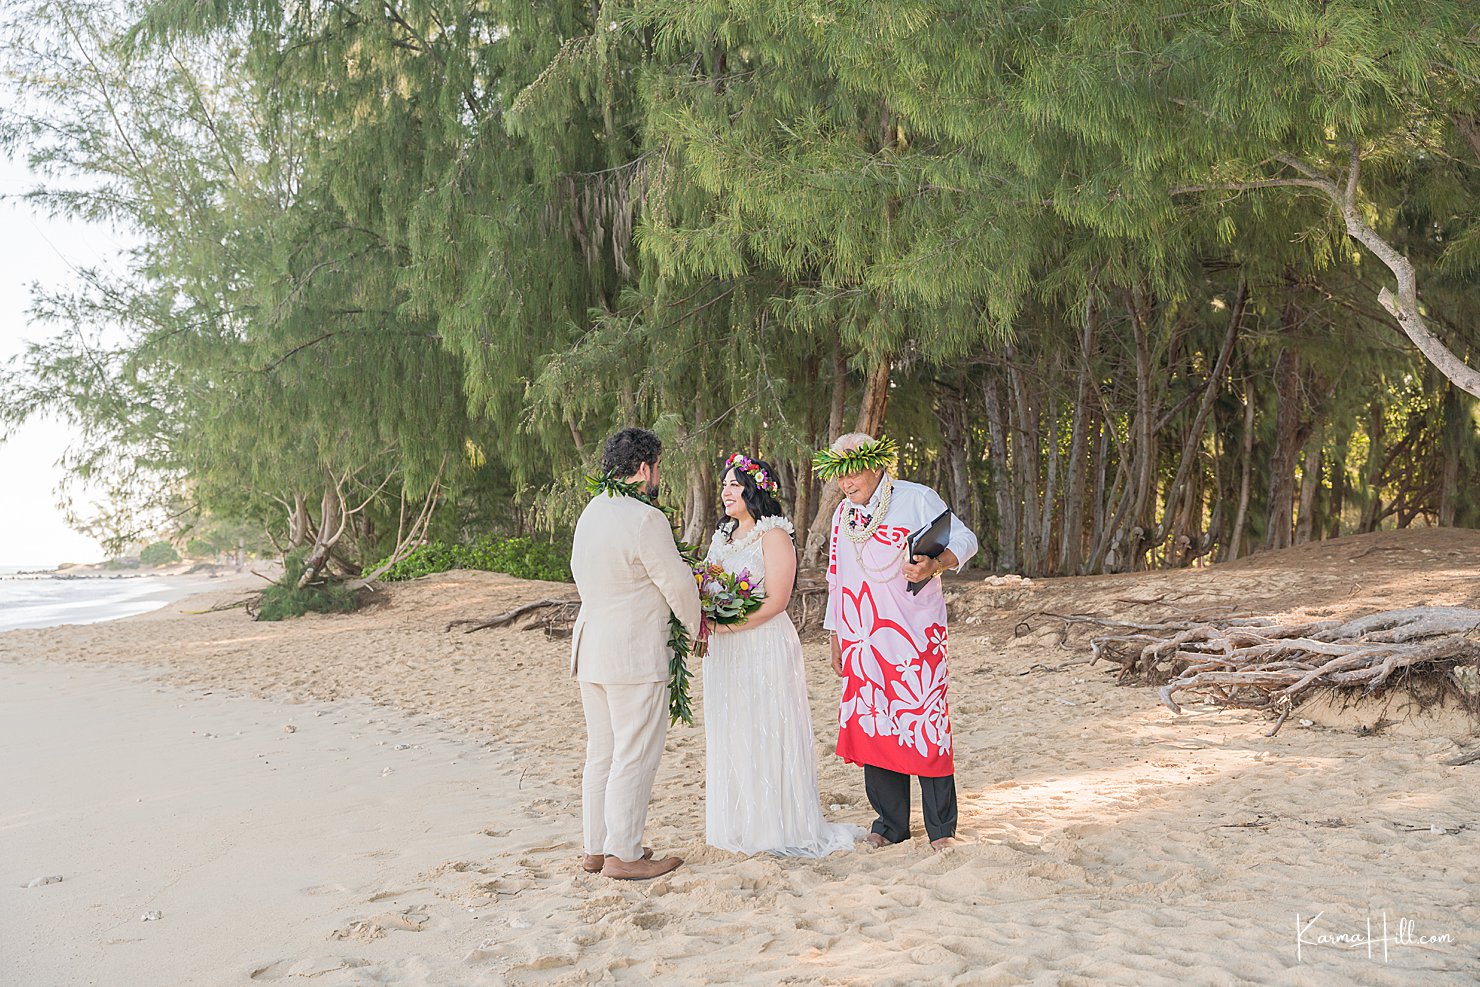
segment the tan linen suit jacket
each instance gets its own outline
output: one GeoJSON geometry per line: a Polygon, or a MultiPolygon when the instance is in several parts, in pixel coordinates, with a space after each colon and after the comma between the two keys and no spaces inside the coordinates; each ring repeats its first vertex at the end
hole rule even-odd
{"type": "Polygon", "coordinates": [[[571,566],[582,604],[573,629],[571,673],[579,681],[603,684],[665,683],[669,677],[669,612],[676,613],[692,636],[698,629],[701,614],[697,587],[691,571],[679,555],[666,517],[656,508],[634,498],[599,494],[588,503],[575,527],[571,566]]]}

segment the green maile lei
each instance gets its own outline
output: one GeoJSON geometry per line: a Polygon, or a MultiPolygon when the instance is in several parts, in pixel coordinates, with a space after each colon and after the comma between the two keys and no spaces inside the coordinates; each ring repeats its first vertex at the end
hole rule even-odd
{"type": "MultiPolygon", "coordinates": [[[[670,682],[670,724],[693,725],[690,692],[691,675],[686,661],[692,654],[692,639],[682,621],[670,611],[669,621],[670,629],[668,644],[671,652],[669,664],[670,682]]],[[[639,483],[626,481],[617,478],[609,472],[591,474],[586,477],[587,492],[593,497],[601,495],[631,497],[660,510],[672,521],[668,511],[657,504],[655,498],[647,494],[639,483]]],[[[699,550],[675,537],[675,543],[681,557],[693,569],[699,562],[699,550]]]]}
{"type": "Polygon", "coordinates": [[[844,452],[836,452],[830,449],[823,449],[813,455],[813,473],[816,478],[827,481],[852,474],[867,471],[882,471],[891,467],[896,459],[898,448],[894,440],[884,437],[861,445],[855,449],[844,452]]]}

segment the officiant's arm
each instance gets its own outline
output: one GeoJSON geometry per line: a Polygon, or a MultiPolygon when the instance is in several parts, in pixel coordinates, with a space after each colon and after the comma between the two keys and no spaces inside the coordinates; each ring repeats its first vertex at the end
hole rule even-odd
{"type": "MultiPolygon", "coordinates": [[[[950,532],[947,551],[939,558],[941,562],[940,571],[950,568],[957,571],[977,553],[979,546],[977,536],[952,511],[950,532]]],[[[941,512],[948,509],[943,499],[934,491],[926,488],[928,517],[935,517],[941,512]]]]}
{"type": "Polygon", "coordinates": [[[757,627],[785,610],[789,604],[795,582],[796,560],[794,544],[786,531],[779,528],[774,528],[762,534],[762,547],[765,571],[765,586],[766,592],[762,605],[739,624],[715,627],[717,633],[757,627]]]}
{"type": "Polygon", "coordinates": [[[644,520],[640,530],[639,553],[644,566],[653,582],[660,590],[673,614],[677,616],[691,635],[697,634],[701,615],[698,592],[692,572],[677,551],[665,517],[655,509],[644,520]]]}

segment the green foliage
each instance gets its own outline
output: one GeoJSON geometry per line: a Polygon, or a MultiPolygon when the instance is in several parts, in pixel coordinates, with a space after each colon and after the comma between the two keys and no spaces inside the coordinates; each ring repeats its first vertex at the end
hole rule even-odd
{"type": "Polygon", "coordinates": [[[669,673],[670,726],[681,724],[692,725],[693,721],[690,690],[691,673],[687,660],[693,654],[693,642],[687,629],[675,614],[670,613],[668,646],[670,650],[669,673]]]}
{"type": "Polygon", "coordinates": [[[326,581],[316,581],[302,588],[296,586],[305,569],[304,551],[297,551],[285,556],[283,578],[263,590],[255,605],[254,612],[255,619],[261,621],[277,621],[301,616],[307,613],[350,613],[358,609],[361,602],[360,596],[343,584],[326,581]]]}
{"type": "Polygon", "coordinates": [[[503,538],[487,536],[467,544],[433,542],[415,549],[385,572],[382,578],[388,581],[407,580],[455,569],[465,569],[498,572],[525,579],[570,582],[569,551],[553,543],[522,537],[503,538]]]}
{"type": "Polygon", "coordinates": [[[139,560],[142,565],[149,566],[158,566],[170,564],[180,560],[180,556],[176,549],[169,542],[157,541],[144,548],[140,553],[139,560]]]}
{"type": "Polygon", "coordinates": [[[102,567],[106,570],[114,571],[121,570],[129,570],[138,569],[141,564],[141,559],[133,557],[116,557],[106,561],[102,567]]]}
{"type": "Polygon", "coordinates": [[[717,464],[734,449],[770,460],[794,508],[820,500],[809,454],[854,424],[866,380],[888,371],[888,416],[875,429],[898,437],[904,474],[937,485],[982,528],[996,565],[1060,572],[1185,563],[1200,552],[1245,550],[1291,514],[1288,483],[1319,452],[1321,530],[1480,516],[1480,445],[1471,404],[1443,393],[1376,299],[1394,278],[1371,243],[1354,242],[1327,188],[1350,189],[1360,219],[1413,265],[1432,328],[1459,355],[1480,354],[1480,54],[1469,0],[1383,6],[1355,0],[1204,4],[885,0],[858,6],[754,0],[335,2],[147,0],[125,6],[25,0],[4,17],[6,69],[20,108],[0,121],[0,144],[58,180],[33,196],[59,213],[114,223],[138,235],[122,272],[88,272],[37,297],[36,317],[65,330],[0,375],[0,430],[40,411],[68,416],[83,438],[67,457],[73,476],[105,487],[114,507],[94,525],[116,547],[183,515],[235,529],[219,546],[303,543],[357,507],[335,556],[345,568],[388,553],[426,503],[430,544],[393,570],[403,577],[460,565],[546,577],[563,572],[563,558],[520,558],[469,531],[566,531],[605,433],[645,423],[663,435],[665,499],[680,502],[691,541],[712,523],[717,464]]]}
{"type": "Polygon", "coordinates": [[[192,538],[187,543],[185,551],[187,556],[194,558],[202,558],[216,555],[217,547],[209,541],[199,538],[192,538]]]}

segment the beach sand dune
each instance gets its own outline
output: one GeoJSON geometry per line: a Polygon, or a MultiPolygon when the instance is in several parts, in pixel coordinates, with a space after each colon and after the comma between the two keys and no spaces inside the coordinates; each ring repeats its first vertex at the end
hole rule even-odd
{"type": "MultiPolygon", "coordinates": [[[[583,733],[577,691],[566,675],[567,641],[515,629],[446,633],[448,620],[494,614],[571,588],[482,573],[450,573],[388,588],[380,605],[358,614],[259,625],[239,610],[197,614],[222,594],[117,623],[0,634],[0,912],[0,979],[25,984],[961,984],[1455,984],[1480,977],[1480,873],[1472,766],[1444,767],[1439,761],[1476,743],[1463,716],[1426,716],[1371,734],[1361,709],[1269,737],[1264,716],[1192,704],[1175,716],[1145,687],[1116,687],[1113,668],[1086,664],[1088,630],[1047,615],[1086,612],[1150,621],[1193,612],[1333,616],[1419,603],[1476,605],[1480,535],[1417,530],[1343,539],[1210,569],[1021,583],[953,581],[952,699],[965,847],[936,856],[923,841],[810,861],[738,857],[703,845],[703,725],[672,730],[650,817],[648,843],[689,860],[671,877],[625,885],[579,871],[579,786],[583,733]],[[63,882],[26,889],[32,877],[56,874],[63,882]]],[[[830,755],[837,690],[820,641],[806,646],[825,813],[836,821],[869,822],[859,771],[830,755]]]]}

